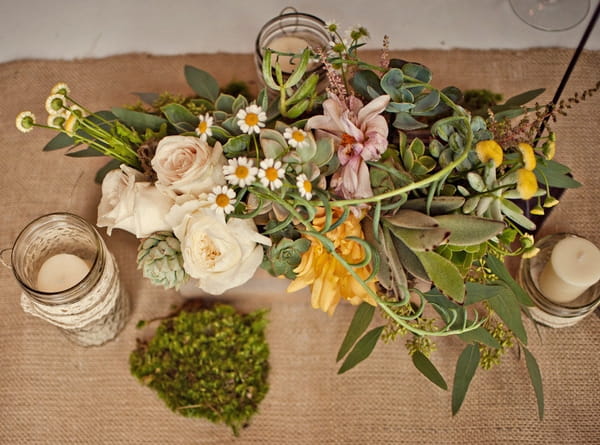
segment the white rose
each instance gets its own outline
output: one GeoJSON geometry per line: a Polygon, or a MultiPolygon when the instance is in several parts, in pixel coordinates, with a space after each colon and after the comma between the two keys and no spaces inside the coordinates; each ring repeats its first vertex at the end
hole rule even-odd
{"type": "Polygon", "coordinates": [[[234,287],[240,286],[251,279],[263,260],[263,248],[258,244],[271,245],[270,239],[258,233],[254,222],[250,219],[231,218],[226,222],[224,217],[208,207],[206,202],[196,201],[189,201],[181,205],[174,205],[166,218],[171,225],[176,236],[180,241],[185,270],[193,278],[198,279],[198,286],[208,294],[218,295],[234,287]]]}
{"type": "Polygon", "coordinates": [[[163,137],[159,142],[151,164],[158,177],[158,183],[178,195],[192,195],[197,196],[201,193],[209,193],[214,186],[224,184],[225,180],[222,168],[226,161],[223,155],[221,144],[219,143],[212,147],[197,137],[176,135],[163,137]]]}
{"type": "Polygon", "coordinates": [[[102,197],[99,204],[97,226],[102,227],[107,227],[107,232],[110,236],[113,229],[122,229],[134,234],[140,239],[149,236],[154,232],[172,229],[164,218],[173,204],[172,199],[163,194],[151,182],[137,182],[144,177],[139,171],[122,164],[120,169],[110,171],[105,177],[102,184],[102,197]]]}

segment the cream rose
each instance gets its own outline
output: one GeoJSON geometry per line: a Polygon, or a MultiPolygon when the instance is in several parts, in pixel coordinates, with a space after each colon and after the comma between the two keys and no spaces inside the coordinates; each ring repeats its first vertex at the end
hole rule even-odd
{"type": "Polygon", "coordinates": [[[146,237],[157,231],[172,230],[164,218],[173,204],[173,200],[159,191],[152,183],[140,181],[144,176],[138,171],[123,164],[120,169],[110,171],[105,177],[102,184],[102,196],[98,208],[98,215],[97,226],[102,227],[107,227],[107,234],[111,234],[113,229],[122,229],[134,234],[138,238],[146,237]]]}
{"type": "Polygon", "coordinates": [[[249,219],[230,218],[226,223],[224,216],[207,207],[208,203],[196,200],[173,206],[166,218],[171,225],[176,236],[180,241],[185,271],[193,278],[198,279],[198,287],[209,294],[218,295],[232,288],[242,285],[252,277],[263,260],[263,250],[260,244],[271,245],[270,239],[258,233],[254,222],[249,219]]]}
{"type": "Polygon", "coordinates": [[[178,195],[192,195],[197,196],[201,193],[209,193],[214,186],[225,184],[222,168],[226,161],[223,155],[221,144],[217,143],[213,148],[206,142],[197,137],[176,135],[163,137],[159,142],[151,164],[158,177],[158,183],[178,195]]]}

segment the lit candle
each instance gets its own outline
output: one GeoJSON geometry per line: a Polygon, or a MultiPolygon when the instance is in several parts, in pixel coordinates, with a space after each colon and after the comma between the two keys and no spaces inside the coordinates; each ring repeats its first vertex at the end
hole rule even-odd
{"type": "Polygon", "coordinates": [[[539,277],[539,286],[541,291],[548,300],[558,304],[568,303],[574,301],[586,290],[600,279],[600,250],[592,243],[586,239],[570,236],[561,240],[554,246],[550,258],[539,277]]]}
{"type": "Polygon", "coordinates": [[[37,290],[44,292],[58,292],[63,291],[77,284],[86,276],[91,267],[82,259],[76,255],[64,253],[60,253],[49,258],[42,264],[38,273],[37,280],[37,290]]]}
{"type": "MultiPolygon", "coordinates": [[[[309,45],[307,41],[299,37],[293,36],[284,36],[282,37],[278,37],[269,42],[267,46],[272,50],[287,53],[301,54],[309,45]]],[[[283,73],[290,73],[295,69],[299,61],[299,57],[278,55],[279,54],[272,54],[271,61],[273,67],[277,61],[280,65],[283,73]]]]}

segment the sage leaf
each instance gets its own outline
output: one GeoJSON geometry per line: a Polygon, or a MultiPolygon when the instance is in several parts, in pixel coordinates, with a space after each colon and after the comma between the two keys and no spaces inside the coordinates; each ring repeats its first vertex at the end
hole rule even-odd
{"type": "Polygon", "coordinates": [[[338,352],[336,360],[337,361],[344,357],[357,340],[365,331],[373,318],[375,307],[367,303],[361,303],[356,310],[347,332],[338,352]]]}
{"type": "Polygon", "coordinates": [[[364,360],[371,354],[385,326],[380,326],[373,329],[363,336],[356,344],[352,350],[348,355],[337,373],[341,374],[351,369],[364,360]]]}
{"type": "Polygon", "coordinates": [[[398,227],[417,229],[422,229],[437,228],[439,225],[438,221],[434,218],[416,210],[408,209],[400,209],[395,214],[385,217],[384,219],[391,224],[398,227]]]}
{"type": "Polygon", "coordinates": [[[194,131],[198,124],[198,117],[182,105],[176,103],[172,103],[161,107],[161,110],[165,115],[169,122],[180,132],[194,131]]]}
{"type": "Polygon", "coordinates": [[[185,77],[188,84],[196,94],[213,102],[216,100],[219,94],[219,87],[215,78],[207,72],[186,64],[184,71],[185,77]]]}
{"type": "Polygon", "coordinates": [[[504,230],[505,226],[504,222],[479,217],[457,214],[437,215],[435,219],[440,227],[450,231],[449,243],[454,245],[463,246],[468,246],[483,243],[504,230]]]}
{"type": "Polygon", "coordinates": [[[480,357],[479,349],[477,345],[468,345],[463,351],[458,359],[455,373],[452,394],[452,415],[456,415],[458,412],[464,400],[471,381],[477,369],[479,363],[480,357]]]}
{"type": "Polygon", "coordinates": [[[458,269],[451,261],[432,251],[426,252],[415,251],[416,256],[418,257],[432,282],[445,294],[458,302],[463,302],[465,293],[465,284],[462,276],[458,269]]]}
{"type": "MultiPolygon", "coordinates": [[[[437,197],[434,197],[430,206],[430,214],[435,215],[448,213],[461,207],[465,201],[465,197],[455,196],[441,196],[437,197]]],[[[414,209],[425,213],[427,207],[427,198],[415,198],[406,201],[402,208],[414,209]]]]}
{"type": "Polygon", "coordinates": [[[544,413],[544,400],[542,380],[541,373],[538,365],[536,360],[532,354],[525,348],[523,348],[525,354],[525,358],[526,364],[531,381],[534,388],[535,393],[537,402],[539,419],[542,420],[544,413]]]}
{"type": "Polygon", "coordinates": [[[534,304],[531,298],[517,282],[511,276],[503,262],[493,255],[488,255],[486,258],[486,263],[487,265],[495,275],[511,289],[519,301],[519,303],[525,306],[533,306],[534,304]]]}
{"type": "Polygon", "coordinates": [[[442,376],[433,364],[425,355],[418,351],[413,354],[412,359],[414,366],[426,377],[433,383],[442,389],[447,390],[448,388],[447,384],[442,376]]]}
{"type": "Polygon", "coordinates": [[[393,225],[389,223],[387,225],[395,236],[400,239],[410,248],[415,251],[420,251],[424,252],[431,251],[441,245],[446,243],[450,234],[446,229],[437,228],[415,229],[409,229],[393,225]]]}

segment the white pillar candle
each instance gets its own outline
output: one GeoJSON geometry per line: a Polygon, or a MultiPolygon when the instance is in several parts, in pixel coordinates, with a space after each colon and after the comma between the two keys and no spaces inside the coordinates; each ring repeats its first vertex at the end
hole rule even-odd
{"type": "Polygon", "coordinates": [[[61,253],[48,258],[41,266],[37,278],[37,290],[44,292],[59,292],[67,289],[77,284],[86,276],[91,267],[82,259],[76,255],[64,253],[61,253]]]}
{"type": "Polygon", "coordinates": [[[542,293],[548,300],[558,304],[568,303],[574,301],[586,290],[600,279],[600,250],[592,243],[586,239],[570,236],[561,240],[554,246],[550,258],[539,277],[539,286],[542,293]]]}
{"type": "MultiPolygon", "coordinates": [[[[309,45],[307,41],[299,37],[291,36],[282,36],[274,39],[267,44],[268,48],[279,52],[299,54],[303,52],[309,45]]],[[[287,56],[272,54],[271,61],[273,67],[277,61],[280,65],[283,73],[290,73],[296,68],[299,61],[299,57],[287,56]]]]}

